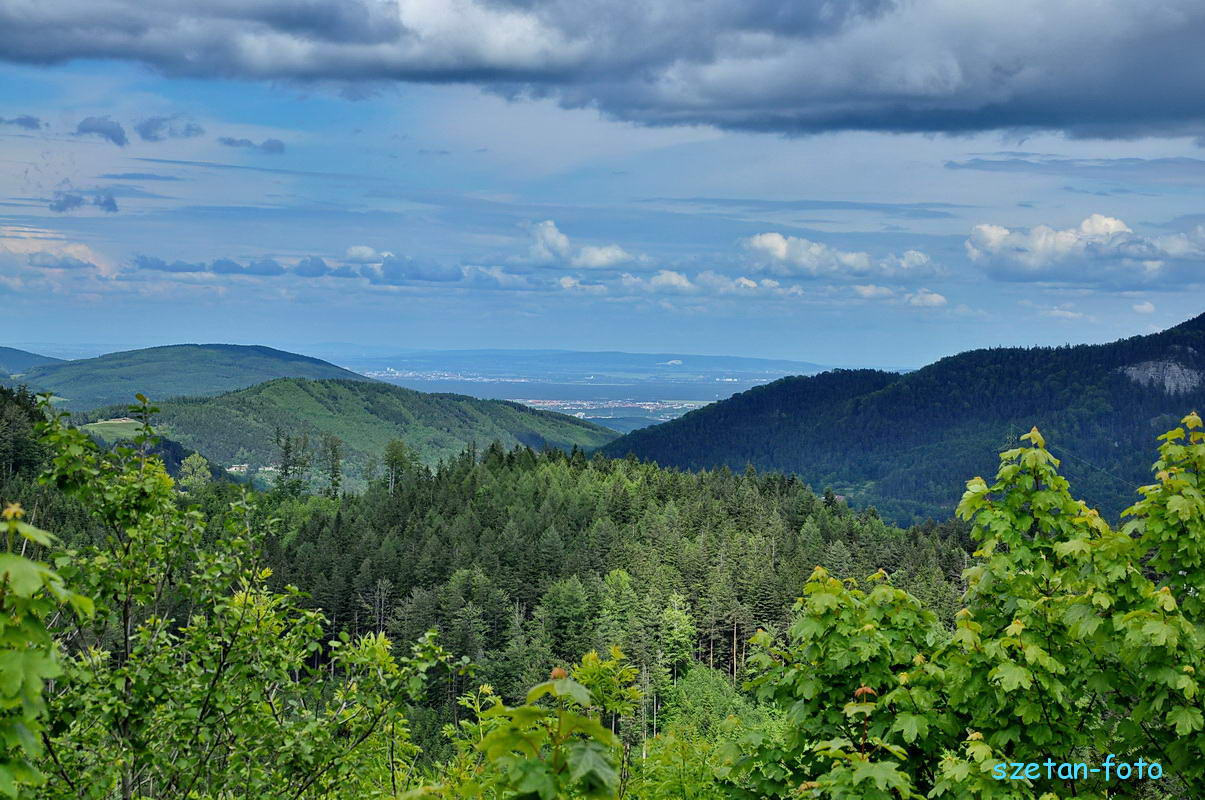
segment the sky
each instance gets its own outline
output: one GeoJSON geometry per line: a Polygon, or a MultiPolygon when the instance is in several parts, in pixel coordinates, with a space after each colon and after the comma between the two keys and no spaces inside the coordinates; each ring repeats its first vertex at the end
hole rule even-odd
{"type": "Polygon", "coordinates": [[[408,348],[551,348],[764,356],[834,364],[914,367],[971,347],[1099,342],[1162,329],[1205,311],[1205,47],[1205,6],[1196,1],[882,0],[648,0],[639,4],[574,0],[0,0],[0,344],[44,343],[87,350],[193,341],[258,343],[298,350],[329,343],[408,348]]]}

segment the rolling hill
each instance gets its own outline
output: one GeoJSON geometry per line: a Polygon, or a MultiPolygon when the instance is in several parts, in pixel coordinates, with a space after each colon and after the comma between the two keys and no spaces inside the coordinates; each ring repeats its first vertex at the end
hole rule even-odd
{"type": "MultiPolygon", "coordinates": [[[[337,435],[345,442],[347,463],[354,474],[373,455],[379,456],[390,439],[401,438],[428,463],[453,457],[472,442],[483,448],[496,440],[508,447],[523,443],[537,449],[547,447],[593,449],[613,439],[618,434],[583,420],[504,401],[482,400],[461,395],[424,393],[387,384],[355,380],[316,380],[284,378],[213,397],[178,399],[161,403],[157,422],[165,435],[223,465],[242,463],[261,466],[274,464],[278,458],[273,436],[277,427],[293,434],[306,434],[315,441],[323,434],[337,435]]],[[[120,407],[93,411],[88,417],[96,421],[125,414],[120,407]]]]}
{"type": "Polygon", "coordinates": [[[174,397],[214,395],[282,377],[363,380],[369,379],[319,359],[264,347],[221,344],[182,344],[111,353],[94,358],[58,362],[28,367],[20,379],[40,391],[51,391],[64,398],[63,407],[79,410],[131,402],[136,391],[160,401],[174,397]]]}
{"type": "Polygon", "coordinates": [[[969,477],[995,475],[998,452],[1016,444],[1019,435],[1038,425],[1077,493],[1112,517],[1137,499],[1133,487],[1149,482],[1157,435],[1174,426],[1185,413],[1205,406],[1205,314],[1166,331],[1105,344],[1039,348],[992,348],[961,353],[904,375],[872,370],[837,370],[810,377],[789,377],[736,395],[663,424],[633,432],[603,447],[603,453],[619,457],[630,453],[665,465],[694,469],[723,466],[792,472],[818,487],[830,486],[856,504],[876,506],[883,515],[901,522],[949,517],[969,477]]]}
{"type": "Polygon", "coordinates": [[[18,375],[33,367],[58,363],[64,363],[59,359],[45,356],[9,347],[0,347],[0,375],[18,375]]]}

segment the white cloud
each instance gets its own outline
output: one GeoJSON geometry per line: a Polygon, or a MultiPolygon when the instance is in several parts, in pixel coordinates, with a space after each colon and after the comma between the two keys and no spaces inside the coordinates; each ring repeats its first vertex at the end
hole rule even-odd
{"type": "Polygon", "coordinates": [[[576,278],[571,276],[564,276],[559,279],[558,283],[562,289],[572,292],[587,294],[603,294],[607,293],[607,289],[605,285],[599,284],[584,284],[576,278]]]}
{"type": "Polygon", "coordinates": [[[965,243],[968,258],[997,279],[1071,282],[1078,283],[1135,283],[1177,279],[1179,271],[1168,266],[1205,260],[1205,230],[1154,237],[1137,234],[1123,220],[1093,213],[1074,228],[1056,229],[1045,225],[1013,230],[996,224],[981,224],[974,227],[965,243]]]}
{"type": "Polygon", "coordinates": [[[1148,301],[1143,301],[1132,306],[1133,311],[1140,314],[1150,314],[1155,312],[1156,308],[1152,302],[1148,301]]]}
{"type": "Polygon", "coordinates": [[[352,263],[365,264],[378,264],[394,255],[390,251],[378,251],[371,247],[363,245],[354,245],[348,247],[346,251],[345,260],[352,263]]]}
{"type": "Polygon", "coordinates": [[[530,226],[532,241],[530,248],[530,258],[534,263],[541,264],[559,263],[568,257],[570,252],[570,239],[558,229],[554,221],[546,220],[530,226]]]}
{"type": "Polygon", "coordinates": [[[935,265],[925,253],[910,249],[900,256],[892,254],[876,259],[866,252],[842,250],[801,237],[785,236],[776,232],[765,232],[750,237],[742,243],[753,256],[759,269],[781,276],[798,276],[803,275],[834,278],[871,276],[894,279],[932,276],[936,271],[935,265]]]}
{"type": "Polygon", "coordinates": [[[891,288],[870,284],[865,285],[854,285],[852,288],[860,297],[868,299],[890,297],[896,294],[891,288]]]}
{"type": "Polygon", "coordinates": [[[925,288],[921,288],[916,292],[905,295],[905,301],[910,305],[925,308],[938,308],[947,305],[947,298],[940,294],[925,288]]]}
{"type": "Polygon", "coordinates": [[[632,261],[634,257],[618,245],[611,244],[603,246],[583,246],[578,253],[572,258],[570,263],[574,266],[586,268],[606,268],[632,261]]]}

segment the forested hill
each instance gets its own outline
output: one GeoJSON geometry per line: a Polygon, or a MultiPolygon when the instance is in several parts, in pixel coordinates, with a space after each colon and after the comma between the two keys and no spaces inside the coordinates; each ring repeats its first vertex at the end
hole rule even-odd
{"type": "MultiPolygon", "coordinates": [[[[278,428],[294,436],[306,435],[315,446],[324,434],[341,438],[352,474],[357,473],[393,439],[402,439],[426,464],[454,457],[472,443],[484,448],[496,440],[508,447],[522,444],[538,449],[546,447],[594,449],[616,437],[614,432],[583,420],[504,401],[482,400],[461,395],[425,393],[379,382],[285,378],[209,398],[186,398],[157,403],[161,410],[156,421],[166,435],[224,465],[243,463],[262,466],[276,464],[280,459],[274,433],[278,428]]],[[[88,416],[96,420],[125,413],[120,408],[101,409],[88,416]]]]}
{"type": "Polygon", "coordinates": [[[35,366],[62,363],[60,359],[49,357],[13,348],[0,346],[0,376],[19,374],[35,366]]]}
{"type": "Polygon", "coordinates": [[[40,391],[51,391],[64,398],[64,406],[74,409],[87,409],[105,405],[129,402],[136,391],[160,399],[188,396],[211,395],[246,387],[276,378],[287,377],[322,379],[369,379],[320,359],[265,347],[222,344],[180,344],[106,354],[95,358],[59,362],[31,367],[21,376],[23,382],[40,391]]]}
{"type": "Polygon", "coordinates": [[[1132,487],[1148,481],[1149,454],[1155,437],[1190,410],[1205,407],[1205,319],[1203,315],[1163,332],[1105,344],[1036,348],[994,348],[965,352],[903,375],[867,370],[840,370],[809,377],[789,377],[698,410],[673,421],[634,432],[604,447],[604,453],[619,456],[631,453],[664,465],[695,469],[725,466],[794,472],[816,487],[831,486],[856,504],[875,505],[882,514],[900,522],[950,516],[967,476],[994,474],[997,453],[1017,444],[1017,437],[1036,425],[1049,437],[1067,475],[1087,500],[1113,516],[1137,499],[1132,487]]]}

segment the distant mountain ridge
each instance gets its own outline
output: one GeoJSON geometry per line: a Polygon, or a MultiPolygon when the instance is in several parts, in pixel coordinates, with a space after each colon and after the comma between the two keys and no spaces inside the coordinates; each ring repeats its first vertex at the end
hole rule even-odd
{"type": "Polygon", "coordinates": [[[20,374],[33,367],[50,364],[61,363],[61,359],[54,358],[14,348],[0,346],[0,375],[9,375],[20,374]]]}
{"type": "MultiPolygon", "coordinates": [[[[383,383],[359,380],[282,378],[213,397],[169,400],[155,403],[161,410],[156,419],[165,435],[223,465],[246,463],[263,466],[276,463],[278,457],[273,433],[278,428],[292,435],[307,434],[315,445],[323,434],[337,435],[344,443],[351,473],[361,470],[374,456],[379,457],[390,439],[401,438],[428,464],[456,456],[472,443],[482,449],[497,440],[507,447],[523,444],[540,450],[544,447],[594,449],[619,435],[600,426],[573,417],[534,409],[512,402],[480,399],[459,395],[425,393],[383,383]]],[[[120,406],[90,412],[88,419],[99,420],[124,413],[120,406]]]]}
{"type": "Polygon", "coordinates": [[[1205,314],[1162,332],[1106,344],[1037,348],[995,348],[964,352],[903,375],[871,370],[837,370],[810,377],[789,377],[739,394],[660,425],[635,431],[605,446],[602,452],[619,457],[631,453],[664,465],[695,469],[725,466],[797,473],[817,488],[830,486],[856,503],[877,506],[884,515],[903,522],[950,515],[968,477],[994,474],[998,452],[1016,444],[1018,436],[1036,425],[1044,434],[1079,494],[1112,516],[1137,499],[1133,487],[1149,481],[1157,435],[1194,409],[1205,408],[1205,314]]]}
{"type": "Polygon", "coordinates": [[[79,410],[130,402],[135,391],[157,399],[209,395],[243,388],[277,378],[345,379],[367,381],[371,379],[316,358],[257,345],[207,344],[178,344],[112,353],[94,358],[55,362],[29,367],[20,378],[38,391],[51,391],[63,398],[64,407],[79,410]]]}

